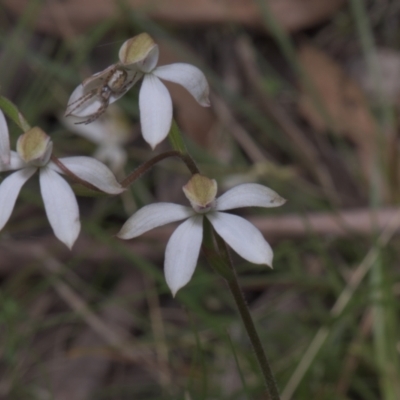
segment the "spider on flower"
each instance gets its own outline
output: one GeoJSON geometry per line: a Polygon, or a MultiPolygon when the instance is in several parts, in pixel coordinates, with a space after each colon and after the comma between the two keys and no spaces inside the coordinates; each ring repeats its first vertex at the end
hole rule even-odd
{"type": "Polygon", "coordinates": [[[75,124],[89,124],[101,116],[106,110],[110,102],[114,102],[128,91],[140,77],[138,71],[127,70],[117,63],[83,81],[75,90],[71,96],[65,115],[67,117],[72,115],[78,117],[89,116],[84,120],[75,124]],[[88,107],[94,111],[88,115],[88,107]],[[79,115],[84,110],[84,115],[79,115]]]}

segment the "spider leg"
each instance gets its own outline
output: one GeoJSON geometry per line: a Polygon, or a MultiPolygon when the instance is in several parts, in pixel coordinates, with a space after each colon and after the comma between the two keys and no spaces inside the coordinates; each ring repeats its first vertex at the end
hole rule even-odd
{"type": "Polygon", "coordinates": [[[90,116],[89,117],[89,118],[83,121],[74,123],[77,125],[80,124],[84,124],[86,125],[94,121],[100,117],[102,115],[103,115],[107,108],[109,103],[109,99],[105,99],[103,98],[102,104],[100,108],[96,111],[96,113],[90,116]]]}
{"type": "Polygon", "coordinates": [[[135,72],[132,78],[132,79],[125,83],[121,89],[120,88],[120,92],[124,92],[131,83],[134,82],[135,79],[138,73],[139,72],[135,72]]]}
{"type": "Polygon", "coordinates": [[[75,106],[70,109],[69,109],[68,113],[65,114],[65,117],[71,116],[73,112],[77,109],[83,104],[87,101],[94,97],[97,93],[97,89],[93,89],[85,95],[82,96],[73,102],[68,104],[67,106],[67,110],[72,106],[75,104],[75,106]]]}

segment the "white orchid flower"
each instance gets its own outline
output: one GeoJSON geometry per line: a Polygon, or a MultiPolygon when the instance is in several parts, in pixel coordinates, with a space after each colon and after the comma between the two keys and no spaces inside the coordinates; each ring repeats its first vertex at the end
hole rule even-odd
{"type": "MultiPolygon", "coordinates": [[[[0,229],[2,229],[9,219],[22,186],[39,169],[40,188],[47,216],[56,237],[68,247],[72,247],[80,231],[79,211],[77,201],[71,187],[59,174],[63,173],[57,165],[50,161],[53,146],[49,136],[44,133],[40,128],[35,127],[19,137],[17,144],[17,152],[10,151],[9,147],[0,147],[0,159],[9,152],[11,157],[9,163],[0,163],[0,172],[17,170],[2,181],[0,185],[0,229]]],[[[89,157],[68,157],[59,159],[64,166],[79,178],[89,183],[104,192],[111,194],[119,194],[124,190],[107,167],[98,161],[89,157]]],[[[7,125],[0,124],[0,143],[8,134],[7,125]]]]}
{"type": "Polygon", "coordinates": [[[160,79],[180,84],[189,91],[199,104],[205,107],[209,106],[209,86],[203,73],[195,66],[184,63],[177,63],[164,66],[156,67],[159,56],[159,47],[148,34],[143,33],[126,41],[121,47],[119,53],[120,62],[89,78],[76,88],[69,99],[66,116],[86,117],[85,123],[91,122],[100,116],[110,104],[117,100],[127,92],[137,81],[143,77],[143,82],[140,90],[139,101],[140,117],[143,137],[150,145],[154,149],[156,145],[166,138],[170,129],[172,120],[172,102],[169,92],[160,79]]]}
{"type": "Polygon", "coordinates": [[[215,230],[230,247],[242,257],[250,262],[257,264],[265,264],[272,267],[273,251],[259,230],[243,218],[238,216],[222,212],[231,209],[250,206],[267,207],[276,207],[281,205],[286,201],[272,190],[259,184],[244,184],[234,187],[218,198],[216,198],[217,182],[196,173],[183,189],[192,207],[168,203],[158,203],[145,206],[130,217],[123,226],[117,236],[123,239],[132,239],[156,227],[186,219],[174,232],[168,242],[166,249],[164,268],[166,281],[174,296],[178,290],[189,282],[195,270],[202,242],[203,232],[203,220],[204,216],[209,220],[215,230]]]}
{"type": "Polygon", "coordinates": [[[66,118],[62,118],[62,121],[70,131],[75,133],[87,139],[98,146],[93,156],[100,161],[108,165],[115,174],[121,173],[126,163],[128,156],[125,147],[131,136],[131,128],[126,117],[118,107],[114,105],[107,109],[107,110],[98,120],[94,121],[90,124],[79,124],[83,118],[74,117],[66,118]]]}

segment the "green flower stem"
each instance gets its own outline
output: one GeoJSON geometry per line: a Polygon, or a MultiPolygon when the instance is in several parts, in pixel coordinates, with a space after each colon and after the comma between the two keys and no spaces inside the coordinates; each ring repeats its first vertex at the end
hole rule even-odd
{"type": "Polygon", "coordinates": [[[186,165],[192,174],[195,174],[199,172],[198,168],[194,162],[188,154],[183,154],[179,151],[173,150],[166,152],[162,153],[154,157],[146,162],[142,164],[124,179],[120,183],[122,187],[127,187],[139,178],[145,173],[151,169],[154,165],[163,160],[167,158],[174,157],[179,157],[186,165]]]}
{"type": "Polygon", "coordinates": [[[239,285],[235,271],[233,269],[233,278],[226,281],[233,296],[247,333],[252,345],[258,362],[263,375],[267,390],[267,399],[274,400],[279,400],[280,397],[276,382],[260,339],[256,329],[249,310],[243,295],[243,293],[239,285]]]}
{"type": "Polygon", "coordinates": [[[181,132],[175,120],[173,120],[171,126],[168,136],[171,146],[176,150],[182,153],[183,154],[188,154],[187,149],[185,144],[183,140],[181,132]]]}
{"type": "Polygon", "coordinates": [[[180,130],[175,120],[173,120],[171,126],[170,132],[169,132],[168,136],[170,143],[174,150],[178,151],[185,159],[184,160],[192,174],[200,173],[194,161],[188,152],[185,144],[180,130]]]}
{"type": "Polygon", "coordinates": [[[203,251],[208,261],[215,271],[224,278],[229,288],[234,299],[246,331],[254,350],[261,372],[263,376],[267,391],[267,400],[281,400],[276,382],[260,339],[242,291],[238,282],[237,275],[232,263],[226,243],[216,234],[208,221],[204,219],[205,226],[203,251]],[[218,246],[218,252],[209,246],[213,243],[218,246]]]}

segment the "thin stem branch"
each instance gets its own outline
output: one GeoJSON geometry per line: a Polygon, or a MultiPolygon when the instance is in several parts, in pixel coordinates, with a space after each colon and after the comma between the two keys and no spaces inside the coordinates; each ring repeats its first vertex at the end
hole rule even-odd
{"type": "Polygon", "coordinates": [[[145,173],[151,169],[154,165],[163,160],[170,157],[178,157],[184,162],[191,173],[193,174],[200,173],[196,165],[190,156],[186,154],[182,154],[181,152],[174,150],[162,153],[156,156],[142,164],[124,179],[119,183],[125,188],[131,184],[138,179],[145,173]]]}
{"type": "Polygon", "coordinates": [[[230,279],[225,279],[233,296],[248,336],[251,342],[267,388],[268,400],[279,400],[280,398],[279,391],[272,371],[269,362],[258,334],[245,299],[242,291],[238,282],[237,275],[229,256],[229,262],[228,264],[232,273],[230,279]]]}

